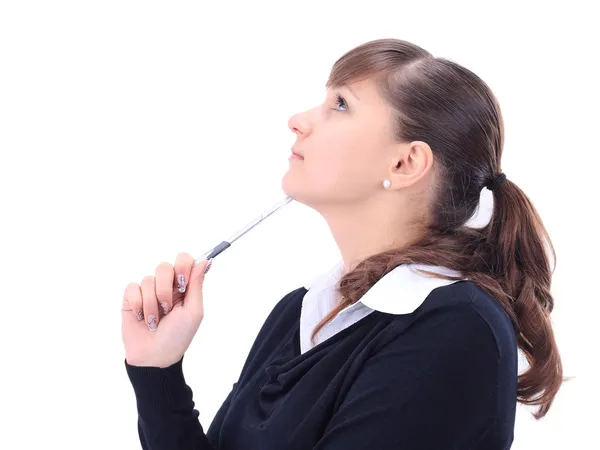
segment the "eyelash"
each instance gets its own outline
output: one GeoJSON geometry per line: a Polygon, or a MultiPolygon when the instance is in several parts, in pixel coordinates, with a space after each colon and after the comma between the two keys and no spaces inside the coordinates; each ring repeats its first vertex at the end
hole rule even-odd
{"type": "MultiPolygon", "coordinates": [[[[341,95],[337,94],[336,97],[336,105],[338,105],[342,102],[346,109],[347,111],[348,106],[346,101],[345,100],[341,95]]],[[[335,108],[333,109],[337,111],[337,108],[335,108]]]]}

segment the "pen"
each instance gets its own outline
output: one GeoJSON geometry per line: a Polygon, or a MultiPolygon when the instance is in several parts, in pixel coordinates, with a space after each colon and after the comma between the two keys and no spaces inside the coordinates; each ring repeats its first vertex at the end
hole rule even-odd
{"type": "Polygon", "coordinates": [[[214,258],[228,248],[238,239],[244,235],[268,217],[283,207],[291,202],[294,198],[287,196],[251,221],[245,226],[234,234],[228,239],[220,243],[212,249],[204,254],[203,257],[196,259],[192,265],[196,265],[205,259],[210,259],[214,258]]]}

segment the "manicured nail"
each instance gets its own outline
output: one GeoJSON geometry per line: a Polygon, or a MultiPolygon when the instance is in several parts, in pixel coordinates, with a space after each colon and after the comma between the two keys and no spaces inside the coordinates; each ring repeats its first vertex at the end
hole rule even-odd
{"type": "Polygon", "coordinates": [[[150,331],[156,331],[157,327],[157,321],[155,316],[153,315],[152,315],[148,317],[148,326],[150,331]]]}
{"type": "Polygon", "coordinates": [[[139,321],[143,320],[144,317],[143,314],[142,310],[138,310],[137,313],[137,320],[139,321]]]}
{"type": "Polygon", "coordinates": [[[165,301],[164,301],[160,304],[164,314],[166,315],[171,311],[171,307],[169,303],[165,301]]]}
{"type": "Polygon", "coordinates": [[[210,269],[211,268],[213,259],[211,258],[208,262],[208,263],[204,271],[204,274],[206,274],[210,269]]]}
{"type": "Polygon", "coordinates": [[[184,293],[186,289],[186,282],[185,277],[183,274],[179,274],[177,279],[178,287],[178,289],[180,293],[184,293]]]}

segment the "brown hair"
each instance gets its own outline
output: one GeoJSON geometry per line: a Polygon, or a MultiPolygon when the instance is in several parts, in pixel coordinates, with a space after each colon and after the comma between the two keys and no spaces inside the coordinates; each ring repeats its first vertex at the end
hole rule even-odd
{"type": "Polygon", "coordinates": [[[361,45],[343,55],[333,66],[326,87],[335,87],[369,78],[373,79],[383,99],[393,107],[396,139],[400,142],[423,141],[429,144],[434,154],[434,169],[436,174],[435,201],[430,205],[427,223],[421,238],[412,245],[383,252],[365,259],[343,276],[337,288],[342,302],[315,327],[312,337],[341,310],[359,300],[371,286],[387,273],[400,264],[421,264],[443,266],[456,271],[488,292],[500,302],[515,327],[519,347],[529,362],[528,370],[519,375],[517,402],[540,406],[533,416],[539,419],[547,413],[563,380],[562,364],[549,316],[555,305],[550,291],[552,271],[546,246],[555,261],[554,248],[539,216],[527,196],[511,180],[506,180],[493,190],[494,208],[490,223],[481,229],[464,226],[478,208],[481,191],[501,175],[501,158],[503,147],[503,122],[498,102],[488,86],[474,73],[447,59],[437,58],[418,46],[397,39],[379,39],[361,45]]]}

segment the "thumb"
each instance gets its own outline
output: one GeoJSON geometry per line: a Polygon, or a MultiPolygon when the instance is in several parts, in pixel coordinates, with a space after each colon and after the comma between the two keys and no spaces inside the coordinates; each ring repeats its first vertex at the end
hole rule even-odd
{"type": "Polygon", "coordinates": [[[184,301],[183,306],[195,315],[203,315],[203,286],[206,273],[212,264],[212,258],[209,260],[204,260],[192,267],[184,301]]]}

